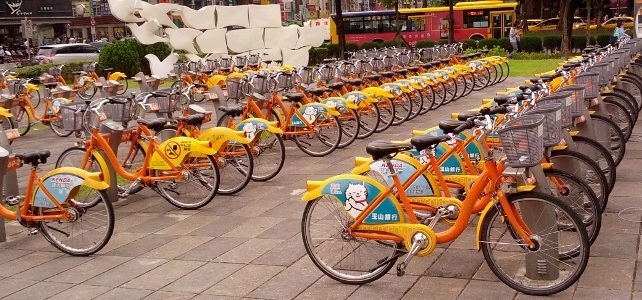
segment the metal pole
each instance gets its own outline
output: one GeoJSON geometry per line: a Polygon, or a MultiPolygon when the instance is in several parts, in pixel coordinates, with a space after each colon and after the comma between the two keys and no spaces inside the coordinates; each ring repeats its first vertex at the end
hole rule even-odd
{"type": "MultiPolygon", "coordinates": [[[[117,150],[122,136],[123,128],[118,124],[110,120],[101,123],[100,128],[100,134],[110,134],[109,145],[113,153],[118,153],[117,150]]],[[[113,166],[109,163],[107,163],[107,171],[110,174],[109,179],[107,193],[108,198],[113,202],[118,201],[118,189],[117,174],[113,166]]],[[[109,162],[109,160],[104,150],[99,150],[97,155],[101,155],[104,161],[109,162]]]]}

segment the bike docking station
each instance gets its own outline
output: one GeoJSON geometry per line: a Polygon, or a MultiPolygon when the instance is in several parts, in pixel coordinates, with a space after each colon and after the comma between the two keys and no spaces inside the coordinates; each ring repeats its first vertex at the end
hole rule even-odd
{"type": "Polygon", "coordinates": [[[154,75],[148,76],[143,73],[144,72],[140,72],[131,78],[139,84],[140,89],[141,93],[157,91],[162,83],[162,79],[158,76],[154,75]]]}
{"type": "MultiPolygon", "coordinates": [[[[8,134],[9,130],[7,130],[5,122],[0,128],[0,182],[2,194],[1,196],[4,203],[8,197],[20,195],[20,192],[18,184],[17,173],[15,170],[7,171],[8,162],[11,156],[12,156],[11,141],[19,136],[17,130],[11,130],[12,134],[8,134]]],[[[0,226],[0,242],[6,241],[5,221],[0,226]]],[[[6,99],[5,94],[2,94],[2,101],[0,101],[0,106],[4,106],[4,104],[11,105],[14,98],[6,99]]]]}
{"type": "Polygon", "coordinates": [[[105,98],[108,97],[116,96],[118,91],[122,89],[123,89],[123,85],[121,84],[117,81],[111,80],[107,80],[103,77],[100,77],[96,83],[95,82],[96,86],[100,88],[101,96],[105,98]]]}

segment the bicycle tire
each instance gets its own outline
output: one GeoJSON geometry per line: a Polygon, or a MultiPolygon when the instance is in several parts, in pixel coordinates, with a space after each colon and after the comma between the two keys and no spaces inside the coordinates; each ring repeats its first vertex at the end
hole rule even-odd
{"type": "Polygon", "coordinates": [[[77,93],[78,97],[84,100],[88,100],[92,98],[96,94],[97,90],[97,88],[93,82],[89,81],[87,81],[84,86],[83,86],[77,90],[76,95],[77,93]],[[88,91],[92,90],[91,91],[91,92],[88,91]]]}
{"type": "MultiPolygon", "coordinates": [[[[217,193],[220,181],[220,176],[217,164],[212,156],[208,155],[200,157],[191,157],[188,155],[185,159],[186,162],[199,162],[200,165],[204,160],[209,166],[207,175],[202,175],[203,170],[192,168],[185,169],[185,166],[190,164],[181,163],[176,167],[190,173],[187,179],[179,181],[173,180],[167,182],[159,180],[155,182],[157,191],[164,198],[171,204],[181,209],[190,210],[198,209],[206,205],[211,202],[217,193]],[[194,178],[200,182],[192,188],[187,188],[185,192],[179,192],[176,188],[178,184],[194,178]],[[204,197],[189,195],[189,193],[196,192],[197,188],[204,187],[208,192],[204,197]],[[179,200],[171,195],[180,196],[184,194],[188,194],[182,199],[187,201],[179,200]],[[190,201],[196,198],[200,198],[194,202],[190,201]]],[[[163,171],[159,170],[154,170],[154,177],[163,177],[163,171]]],[[[170,173],[175,172],[170,170],[170,173]]]]}
{"type": "Polygon", "coordinates": [[[553,177],[557,180],[562,182],[563,186],[563,190],[559,190],[556,183],[549,181],[549,187],[554,197],[563,202],[573,209],[573,210],[582,221],[585,226],[589,238],[589,242],[592,246],[599,234],[602,221],[602,212],[604,211],[599,200],[590,187],[579,178],[574,175],[562,170],[554,169],[548,169],[544,171],[545,176],[549,179],[553,177]],[[574,188],[572,191],[570,187],[574,188]]]}
{"type": "Polygon", "coordinates": [[[375,133],[380,122],[380,114],[378,106],[374,103],[368,103],[366,107],[362,107],[358,108],[359,114],[360,127],[359,134],[357,137],[359,139],[363,139],[371,136],[375,133]]]}
{"type": "Polygon", "coordinates": [[[475,73],[477,76],[475,81],[476,83],[475,88],[472,90],[476,91],[479,91],[487,87],[490,81],[490,72],[486,66],[482,70],[475,73]]]}
{"type": "MultiPolygon", "coordinates": [[[[83,205],[76,197],[60,204],[64,207],[77,213],[77,219],[72,222],[67,222],[63,220],[54,220],[50,222],[44,221],[38,222],[38,226],[41,233],[45,239],[62,252],[75,256],[86,256],[94,254],[102,249],[109,241],[113,233],[114,225],[115,221],[113,208],[110,200],[107,195],[106,190],[96,190],[98,194],[97,200],[92,200],[90,205],[83,205]],[[89,225],[96,225],[99,229],[104,227],[104,231],[97,241],[89,241],[88,235],[92,232],[97,231],[95,227],[90,230],[78,228],[86,223],[89,225]],[[90,212],[95,212],[99,210],[101,211],[93,217],[88,217],[92,220],[84,223],[82,218],[87,218],[90,212]],[[73,224],[70,230],[59,229],[66,224],[73,224]],[[106,218],[105,224],[98,224],[98,217],[106,218]],[[85,242],[88,244],[83,248],[78,248],[81,242],[85,242]],[[82,237],[78,240],[74,239],[76,233],[82,237]],[[67,241],[73,239],[72,245],[67,245],[67,241]]],[[[50,208],[38,207],[35,212],[38,215],[44,215],[58,210],[58,207],[50,208]]],[[[83,188],[95,190],[82,185],[77,192],[77,195],[84,191],[83,188]]]]}
{"type": "MultiPolygon", "coordinates": [[[[456,81],[452,78],[447,78],[449,79],[445,81],[448,82],[446,90],[446,98],[444,103],[442,104],[448,104],[458,99],[457,96],[457,86],[456,81]]],[[[445,83],[444,86],[446,85],[445,83]]]]}
{"type": "MultiPolygon", "coordinates": [[[[322,157],[331,153],[336,150],[341,140],[342,132],[340,120],[335,116],[326,115],[326,120],[321,120],[317,117],[310,125],[318,129],[322,127],[326,127],[332,131],[328,133],[336,131],[336,138],[329,140],[320,137],[322,137],[319,133],[307,134],[301,134],[293,135],[293,139],[295,143],[300,150],[309,155],[315,157],[322,157]],[[308,148],[313,145],[310,143],[316,139],[319,141],[321,145],[319,145],[325,149],[318,151],[314,151],[308,148]],[[333,125],[336,124],[336,126],[319,126],[319,122],[327,122],[331,118],[333,125]]],[[[324,133],[323,137],[327,137],[328,135],[324,133]]]]}
{"type": "Polygon", "coordinates": [[[436,97],[435,94],[433,87],[429,85],[427,85],[422,91],[422,96],[423,104],[419,114],[423,115],[430,111],[435,104],[436,97]]]}
{"type": "Polygon", "coordinates": [[[67,137],[69,136],[74,132],[65,130],[62,123],[62,119],[59,117],[57,120],[49,121],[49,126],[52,131],[58,136],[61,137],[67,137]]]}
{"type": "Polygon", "coordinates": [[[616,87],[614,87],[612,93],[618,95],[619,95],[630,103],[633,108],[634,108],[636,112],[633,118],[637,121],[640,110],[639,105],[637,101],[633,95],[631,93],[624,89],[616,87]]]}
{"type": "Polygon", "coordinates": [[[446,88],[443,82],[438,82],[434,85],[438,87],[437,91],[436,92],[434,87],[432,91],[436,93],[435,94],[433,105],[430,110],[434,110],[440,107],[445,104],[446,98],[446,88]]]}
{"type": "Polygon", "coordinates": [[[624,105],[619,102],[613,101],[612,98],[603,99],[604,103],[609,114],[607,119],[609,119],[618,125],[624,136],[627,143],[632,133],[634,122],[627,109],[624,105]]]}
{"type": "Polygon", "coordinates": [[[466,80],[466,92],[464,93],[464,97],[465,97],[471,94],[473,91],[475,84],[475,76],[471,73],[467,73],[463,76],[466,80]]]}
{"type": "MultiPolygon", "coordinates": [[[[343,205],[339,203],[338,199],[328,195],[325,195],[321,197],[308,202],[304,210],[301,225],[301,231],[304,247],[308,255],[314,264],[325,274],[329,277],[337,281],[347,284],[363,284],[375,281],[383,276],[395,265],[396,257],[400,254],[402,247],[401,243],[392,243],[392,247],[387,244],[379,243],[375,240],[355,239],[342,239],[340,233],[334,232],[323,237],[323,243],[318,245],[313,243],[319,243],[322,239],[311,236],[322,231],[337,228],[345,228],[350,225],[342,223],[352,221],[352,217],[348,215],[343,205]],[[347,253],[348,259],[338,259],[330,258],[330,263],[316,251],[317,246],[321,247],[326,242],[331,245],[333,236],[339,236],[336,243],[347,242],[364,242],[357,247],[349,247],[352,249],[347,253]],[[340,221],[339,227],[331,226],[329,227],[324,224],[318,229],[313,225],[317,225],[317,221],[313,215],[315,208],[325,206],[330,209],[329,205],[334,205],[338,208],[334,210],[339,218],[331,215],[330,220],[321,219],[318,221],[340,221]],[[372,259],[374,266],[364,266],[364,274],[348,274],[348,272],[357,272],[356,268],[361,268],[356,266],[345,266],[345,270],[341,270],[342,263],[346,263],[354,262],[355,264],[366,260],[370,261],[369,256],[379,254],[372,250],[368,251],[366,248],[370,246],[374,246],[375,250],[380,249],[383,253],[372,259]],[[349,258],[352,255],[360,258],[353,261],[349,258]],[[359,255],[363,249],[364,254],[360,257],[359,255]]],[[[339,254],[346,247],[341,247],[336,251],[332,251],[326,254],[339,254]]],[[[328,212],[323,214],[327,216],[328,212]]]]}
{"type": "Polygon", "coordinates": [[[572,136],[573,142],[577,148],[573,150],[583,153],[592,158],[599,165],[606,177],[609,184],[609,193],[613,190],[617,176],[617,166],[611,154],[605,146],[593,139],[582,136],[572,136]]]}
{"type": "Polygon", "coordinates": [[[626,141],[624,135],[617,124],[611,120],[606,117],[599,115],[592,115],[591,117],[593,124],[603,124],[601,125],[594,125],[594,126],[606,128],[610,128],[610,135],[608,140],[602,141],[597,141],[601,144],[604,145],[611,154],[616,165],[619,165],[623,158],[626,150],[626,141]]]}
{"type": "Polygon", "coordinates": [[[510,71],[510,64],[509,66],[508,62],[503,62],[500,66],[502,69],[502,75],[506,74],[504,75],[498,83],[502,83],[503,82],[509,77],[510,71]]]}
{"type": "Polygon", "coordinates": [[[41,97],[40,92],[39,90],[35,90],[29,95],[29,99],[35,110],[38,107],[41,102],[41,97]]]}
{"type": "Polygon", "coordinates": [[[489,72],[489,81],[487,86],[492,86],[496,84],[498,80],[500,75],[498,75],[497,67],[496,66],[491,64],[488,68],[489,72]]]}
{"type": "Polygon", "coordinates": [[[632,77],[627,76],[633,74],[626,74],[628,75],[620,79],[623,84],[625,83],[633,86],[636,91],[635,92],[635,93],[629,91],[629,92],[634,98],[636,100],[638,111],[642,110],[642,84],[632,77]]]}
{"type": "Polygon", "coordinates": [[[600,201],[601,205],[600,207],[605,208],[608,203],[609,193],[609,186],[606,177],[599,166],[589,157],[581,153],[567,149],[560,149],[550,151],[549,161],[553,163],[553,167],[561,169],[560,165],[564,165],[563,159],[576,161],[573,169],[567,163],[564,170],[576,176],[577,176],[589,185],[600,201]]]}
{"type": "Polygon", "coordinates": [[[410,101],[412,105],[411,106],[411,113],[408,119],[408,120],[412,120],[419,116],[421,112],[423,109],[423,96],[420,90],[413,90],[409,95],[410,101]]]}
{"type": "Polygon", "coordinates": [[[460,75],[455,79],[454,80],[457,86],[456,100],[457,99],[459,99],[465,95],[466,91],[466,82],[463,75],[464,74],[460,75]]]}
{"type": "Polygon", "coordinates": [[[353,143],[357,138],[361,127],[360,122],[360,117],[355,109],[346,109],[346,111],[341,113],[343,114],[338,117],[341,123],[342,134],[341,135],[341,140],[337,148],[343,148],[347,147],[353,143]]]}
{"type": "Polygon", "coordinates": [[[17,113],[14,113],[12,120],[15,121],[14,127],[18,129],[20,136],[24,136],[29,132],[33,120],[31,114],[27,112],[27,111],[23,106],[19,106],[17,109],[17,113]]]}
{"type": "Polygon", "coordinates": [[[402,124],[407,121],[412,113],[412,101],[407,93],[404,93],[397,97],[392,100],[392,102],[395,108],[395,114],[392,123],[393,126],[397,126],[402,124]]]}
{"type": "Polygon", "coordinates": [[[254,161],[252,151],[248,145],[237,143],[229,143],[224,151],[222,148],[214,157],[221,167],[219,167],[220,181],[217,193],[224,195],[233,195],[243,190],[249,183],[251,181],[254,167],[254,161]],[[234,152],[242,152],[246,154],[239,155],[234,155],[231,157],[226,156],[226,153],[230,153],[229,149],[234,149],[234,152]]]}
{"type": "MultiPolygon", "coordinates": [[[[558,293],[565,290],[579,280],[588,263],[590,251],[590,245],[587,233],[583,228],[583,223],[576,215],[573,210],[564,203],[548,194],[531,192],[525,192],[516,194],[507,195],[508,202],[514,207],[521,206],[521,202],[525,202],[529,200],[535,200],[534,204],[549,207],[542,210],[552,212],[551,217],[565,218],[561,220],[575,227],[575,231],[566,230],[556,232],[557,239],[565,241],[559,235],[572,235],[573,240],[577,240],[577,246],[573,245],[573,249],[577,248],[575,257],[564,258],[559,255],[559,248],[556,255],[542,253],[546,258],[539,255],[544,262],[557,259],[556,263],[566,268],[574,267],[571,271],[565,270],[559,273],[567,276],[548,286],[540,287],[526,286],[530,283],[543,282],[542,278],[535,280],[528,278],[512,278],[512,276],[525,276],[528,272],[515,272],[515,265],[516,255],[523,251],[534,256],[540,253],[542,245],[546,245],[550,243],[538,243],[540,248],[533,250],[525,250],[524,246],[520,246],[520,240],[515,240],[513,236],[502,231],[500,239],[495,246],[492,242],[491,235],[494,228],[504,228],[508,227],[508,231],[512,231],[510,222],[504,222],[507,218],[497,205],[491,207],[486,213],[486,217],[482,221],[480,243],[482,252],[487,263],[492,272],[503,282],[510,287],[525,294],[543,296],[558,293]],[[506,255],[506,248],[517,243],[516,249],[510,252],[515,253],[509,259],[506,255]],[[504,270],[499,261],[502,257],[508,259],[508,270],[504,270]],[[498,257],[494,256],[494,250],[502,252],[498,257]],[[509,240],[503,243],[501,238],[505,238],[509,240]]],[[[550,232],[543,230],[537,230],[532,221],[524,221],[532,232],[539,233],[536,237],[544,236],[549,237],[553,236],[550,232]]],[[[543,227],[550,230],[550,225],[544,223],[543,227]]],[[[521,214],[525,216],[522,220],[528,219],[528,214],[521,214]]],[[[520,258],[519,267],[523,265],[520,258]]],[[[559,218],[556,223],[560,224],[559,218]]]]}
{"type": "Polygon", "coordinates": [[[602,96],[605,100],[609,99],[618,103],[625,107],[627,111],[634,123],[637,121],[637,116],[639,112],[637,106],[637,102],[633,99],[630,98],[621,92],[617,92],[613,91],[614,92],[602,94],[602,96]]]}
{"type": "Polygon", "coordinates": [[[380,98],[376,104],[378,108],[380,120],[377,127],[375,131],[377,133],[383,132],[392,126],[392,122],[394,118],[395,114],[395,106],[392,100],[387,98],[380,98]]]}

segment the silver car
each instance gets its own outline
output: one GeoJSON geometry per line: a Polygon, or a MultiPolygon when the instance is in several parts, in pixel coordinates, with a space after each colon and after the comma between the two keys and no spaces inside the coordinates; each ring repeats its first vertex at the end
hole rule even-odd
{"type": "Polygon", "coordinates": [[[97,48],[91,45],[79,43],[73,44],[61,44],[42,46],[40,47],[38,52],[34,59],[37,62],[41,64],[52,63],[64,63],[74,61],[98,61],[99,56],[99,52],[97,48]]]}

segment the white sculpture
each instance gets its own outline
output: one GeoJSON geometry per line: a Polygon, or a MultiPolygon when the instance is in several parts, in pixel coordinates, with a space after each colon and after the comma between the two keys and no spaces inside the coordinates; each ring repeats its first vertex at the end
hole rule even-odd
{"type": "Polygon", "coordinates": [[[228,31],[226,34],[227,46],[230,51],[238,53],[244,52],[252,50],[261,49],[266,48],[263,37],[264,29],[262,28],[255,28],[251,29],[241,29],[228,31]]]}
{"type": "MultiPolygon", "coordinates": [[[[165,3],[161,3],[153,5],[141,5],[135,9],[141,9],[137,12],[143,17],[147,20],[157,19],[158,23],[164,26],[172,28],[179,28],[172,21],[167,14],[173,11],[178,11],[182,10],[182,6],[177,4],[165,3]]],[[[139,1],[138,3],[141,4],[145,2],[139,1]]]]}
{"type": "Polygon", "coordinates": [[[201,51],[204,53],[226,53],[228,52],[226,40],[226,29],[212,29],[204,31],[204,33],[196,37],[196,43],[201,51]]]}
{"type": "Polygon", "coordinates": [[[198,36],[202,34],[202,31],[196,29],[190,28],[182,28],[178,29],[166,28],[165,31],[169,38],[170,45],[175,49],[181,50],[185,50],[191,53],[199,53],[194,46],[194,39],[198,36]]]}
{"type": "Polygon", "coordinates": [[[173,69],[173,65],[178,62],[179,56],[175,53],[171,53],[162,61],[159,60],[158,57],[153,54],[148,54],[144,57],[149,61],[150,67],[152,74],[161,78],[168,78],[171,73],[173,69]]]}
{"type": "Polygon", "coordinates": [[[294,50],[288,49],[282,49],[283,65],[289,65],[297,67],[307,66],[309,59],[309,51],[311,47],[309,46],[303,48],[294,50]]]}
{"type": "Polygon", "coordinates": [[[279,4],[271,4],[269,5],[249,5],[248,8],[249,24],[249,28],[281,28],[281,13],[279,4]]]}
{"type": "Polygon", "coordinates": [[[265,48],[280,48],[295,49],[299,37],[298,32],[296,28],[282,27],[277,28],[265,28],[264,41],[265,39],[265,48]]]}
{"type": "Polygon", "coordinates": [[[130,29],[134,37],[135,37],[143,44],[147,44],[147,45],[156,43],[161,42],[168,42],[168,39],[159,36],[155,34],[159,31],[161,27],[159,23],[155,20],[150,21],[146,22],[140,26],[135,23],[130,23],[126,24],[130,29]]]}
{"type": "Polygon", "coordinates": [[[224,28],[230,26],[241,26],[239,27],[249,28],[248,9],[248,5],[243,5],[239,6],[217,6],[216,12],[217,18],[217,28],[224,28]]]}
{"type": "Polygon", "coordinates": [[[181,12],[182,16],[182,20],[186,26],[196,29],[206,30],[207,29],[212,29],[216,28],[216,19],[215,15],[216,11],[216,6],[206,6],[198,10],[194,10],[188,7],[183,7],[181,12]]]}
{"type": "Polygon", "coordinates": [[[297,27],[298,33],[298,40],[294,49],[296,49],[307,46],[318,47],[322,45],[324,41],[324,32],[322,29],[315,27],[297,27]]]}
{"type": "MultiPolygon", "coordinates": [[[[135,16],[134,13],[136,11],[135,6],[137,5],[137,1],[125,0],[108,0],[109,6],[110,11],[113,16],[123,22],[144,22],[145,20],[144,18],[135,16]]],[[[152,6],[148,3],[144,2],[138,5],[143,9],[147,6],[152,6]]]]}

